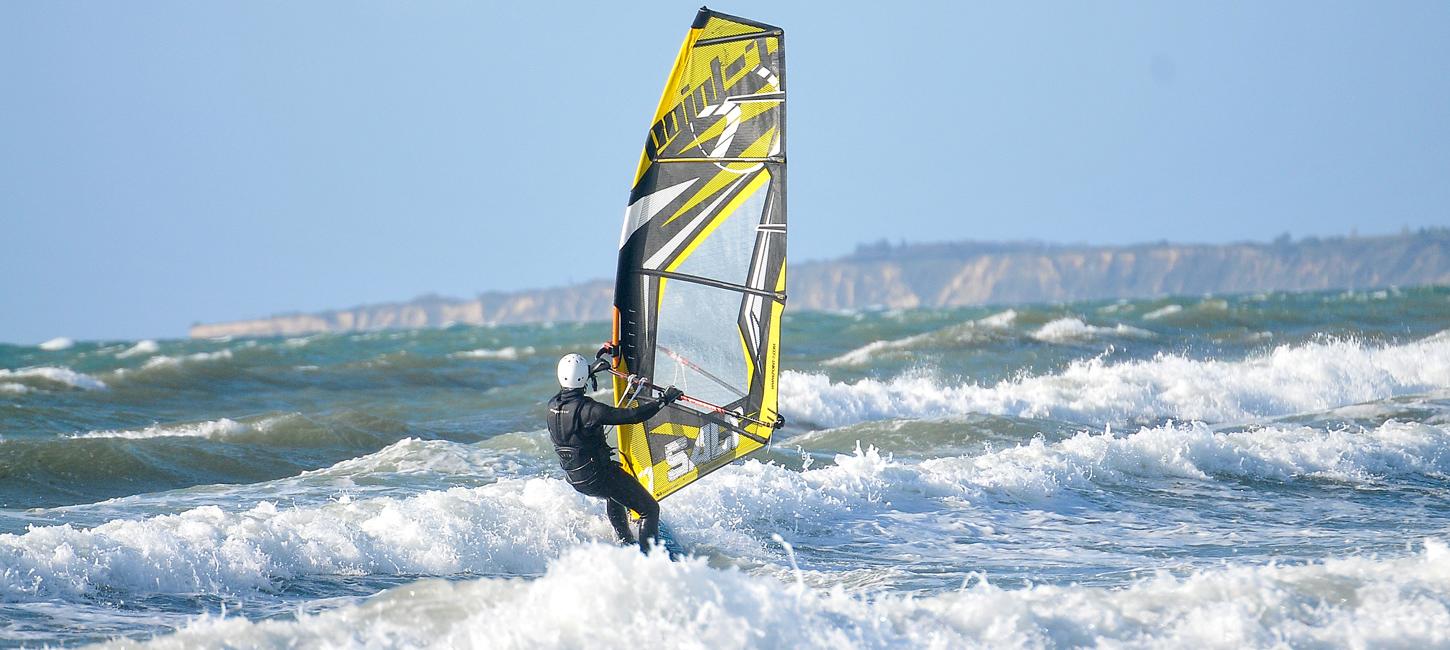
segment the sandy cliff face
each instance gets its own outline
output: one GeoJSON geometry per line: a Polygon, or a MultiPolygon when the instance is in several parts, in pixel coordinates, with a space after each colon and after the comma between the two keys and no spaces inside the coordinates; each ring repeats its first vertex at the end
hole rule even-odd
{"type": "Polygon", "coordinates": [[[1220,294],[1275,290],[1313,290],[1450,283],[1450,230],[1395,237],[1307,240],[1296,243],[1212,245],[1146,245],[1127,247],[998,247],[994,250],[971,250],[967,245],[876,247],[837,261],[806,264],[792,270],[791,307],[809,309],[851,309],[869,307],[961,306],[966,305],[1148,297],[1179,294],[1220,294]]]}
{"type": "Polygon", "coordinates": [[[310,314],[289,314],[251,320],[195,325],[189,330],[192,338],[292,336],[323,332],[367,331],[383,329],[437,327],[455,323],[476,325],[500,323],[601,320],[609,316],[613,297],[613,282],[598,281],[576,286],[525,292],[484,294],[473,300],[460,300],[431,296],[404,303],[388,303],[310,314]]]}
{"type": "MultiPolygon", "coordinates": [[[[944,244],[865,247],[843,259],[794,265],[787,282],[791,309],[820,310],[933,307],[1118,298],[1237,293],[1274,290],[1308,290],[1450,284],[1450,229],[1390,237],[1317,239],[1267,244],[1195,245],[1152,244],[1123,247],[1075,247],[1034,244],[944,244]]],[[[290,314],[252,320],[192,326],[191,337],[303,335],[310,333],[442,326],[451,323],[478,324],[553,321],[608,320],[612,303],[613,282],[599,281],[571,287],[482,295],[470,301],[427,296],[410,302],[372,305],[312,314],[290,314]]]]}

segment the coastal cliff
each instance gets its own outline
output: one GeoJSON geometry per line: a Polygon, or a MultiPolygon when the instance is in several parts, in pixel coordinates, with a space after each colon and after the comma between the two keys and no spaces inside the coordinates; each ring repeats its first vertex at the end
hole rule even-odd
{"type": "MultiPolygon", "coordinates": [[[[1125,246],[1080,246],[1020,243],[871,244],[841,259],[792,265],[788,279],[789,306],[794,310],[936,307],[1255,292],[1259,291],[1353,289],[1450,283],[1450,230],[1438,229],[1392,236],[1289,240],[1286,235],[1273,242],[1200,245],[1160,243],[1125,246]]],[[[602,280],[568,287],[482,294],[471,300],[426,296],[408,302],[376,304],[309,314],[285,314],[251,320],[193,325],[189,333],[193,338],[284,336],[336,332],[474,324],[601,320],[609,318],[614,283],[602,280]]]]}

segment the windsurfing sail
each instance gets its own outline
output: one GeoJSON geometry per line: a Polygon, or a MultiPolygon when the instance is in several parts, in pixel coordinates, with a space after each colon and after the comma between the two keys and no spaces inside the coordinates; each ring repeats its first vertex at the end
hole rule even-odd
{"type": "Polygon", "coordinates": [[[638,391],[622,377],[631,374],[684,390],[688,396],[643,424],[617,427],[623,465],[658,499],[767,444],[782,420],[777,410],[781,318],[786,298],[785,85],[783,34],[781,28],[701,8],[680,50],[646,138],[623,223],[615,291],[614,338],[618,348],[614,385],[616,402],[629,406],[638,391]]]}

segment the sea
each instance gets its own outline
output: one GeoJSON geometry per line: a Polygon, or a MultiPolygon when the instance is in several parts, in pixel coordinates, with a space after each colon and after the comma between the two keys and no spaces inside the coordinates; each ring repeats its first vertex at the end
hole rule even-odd
{"type": "Polygon", "coordinates": [[[788,422],[768,450],[708,476],[662,502],[663,523],[688,555],[677,560],[614,545],[602,503],[574,493],[559,472],[542,424],[557,357],[575,351],[591,354],[608,335],[605,323],[474,326],[253,339],[69,341],[0,346],[0,646],[506,648],[662,647],[667,648],[1450,647],[1450,287],[1073,302],[1045,305],[811,313],[788,310],[783,325],[781,405],[788,422]]]}

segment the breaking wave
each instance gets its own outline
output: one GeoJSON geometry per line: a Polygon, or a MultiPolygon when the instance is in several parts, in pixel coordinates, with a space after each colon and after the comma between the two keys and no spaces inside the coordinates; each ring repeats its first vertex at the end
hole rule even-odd
{"type": "MultiPolygon", "coordinates": [[[[357,478],[372,480],[381,475],[435,475],[445,477],[468,477],[473,480],[498,478],[502,476],[519,477],[525,470],[554,465],[540,454],[484,443],[468,445],[438,440],[425,440],[408,437],[374,453],[342,461],[326,468],[306,472],[298,477],[357,478]]],[[[520,432],[519,436],[531,436],[520,432]]]]}
{"type": "Polygon", "coordinates": [[[711,477],[711,491],[684,492],[671,500],[670,519],[679,531],[707,531],[708,542],[737,556],[760,555],[759,537],[784,521],[803,526],[831,527],[856,512],[895,503],[960,496],[992,502],[999,499],[1038,501],[1037,507],[1051,507],[1051,499],[1064,490],[1101,488],[1161,479],[1276,481],[1329,480],[1353,484],[1376,484],[1392,478],[1422,477],[1440,480],[1450,474],[1450,429],[1422,424],[1389,422],[1373,429],[1322,430],[1309,427],[1272,427],[1236,432],[1216,432],[1201,424],[1149,427],[1128,435],[1082,433],[1055,443],[1040,438],[1003,449],[916,461],[902,460],[873,447],[835,456],[833,464],[798,472],[776,464],[751,461],[719,471],[711,477]],[[744,528],[723,530],[720,521],[738,522],[744,528]]]}
{"type": "Polygon", "coordinates": [[[213,352],[203,352],[179,356],[157,356],[149,359],[141,366],[142,370],[161,368],[173,368],[188,363],[198,363],[232,359],[233,353],[229,348],[213,352]]]}
{"type": "Polygon", "coordinates": [[[1109,646],[1226,648],[1286,646],[1423,647],[1450,642],[1450,550],[1438,539],[1425,539],[1419,552],[1396,558],[1344,557],[1306,565],[1261,565],[1209,569],[1179,577],[1163,572],[1120,589],[1074,586],[1031,586],[1011,590],[992,583],[989,576],[972,573],[959,591],[933,596],[862,596],[708,566],[704,559],[671,562],[659,554],[647,557],[630,550],[593,546],[577,549],[550,564],[540,579],[424,580],[382,592],[363,603],[289,620],[251,621],[207,616],[149,644],[157,648],[226,645],[265,647],[467,647],[532,648],[631,647],[641,638],[681,639],[696,647],[933,648],[1109,646]]]}
{"type": "Polygon", "coordinates": [[[1103,336],[1112,336],[1138,338],[1149,338],[1155,335],[1152,332],[1120,323],[1111,328],[1091,325],[1077,318],[1062,318],[1048,322],[1031,334],[1032,339],[1052,343],[1067,343],[1094,339],[1103,336]]]}
{"type": "Polygon", "coordinates": [[[232,593],[271,588],[277,580],[308,575],[369,574],[414,574],[445,575],[469,572],[537,573],[566,547],[608,539],[606,524],[566,482],[550,479],[511,479],[480,487],[427,492],[406,498],[343,499],[321,507],[291,507],[264,500],[245,512],[229,512],[213,505],[139,520],[115,520],[87,530],[67,525],[33,528],[22,535],[0,535],[0,599],[12,601],[108,591],[158,593],[232,593]]]}
{"type": "Polygon", "coordinates": [[[159,352],[159,346],[156,341],[147,339],[140,341],[126,349],[117,353],[116,358],[122,359],[140,355],[153,354],[159,352]]]}
{"type": "Polygon", "coordinates": [[[1450,336],[1442,334],[1404,345],[1372,346],[1352,339],[1281,346],[1263,354],[1236,361],[1200,360],[1165,353],[1148,360],[1110,363],[1099,358],[1074,362],[1060,373],[1008,379],[992,385],[968,384],[945,385],[924,375],[906,375],[889,380],[865,379],[850,383],[833,382],[825,375],[788,371],[781,374],[782,402],[796,419],[830,427],[890,418],[939,418],[975,413],[1065,419],[1086,423],[1149,422],[1169,419],[1232,422],[1314,411],[1450,387],[1450,336]]]}
{"type": "Polygon", "coordinates": [[[983,318],[937,330],[897,339],[875,341],[823,362],[827,366],[856,366],[865,365],[884,352],[907,350],[936,344],[945,347],[991,340],[994,334],[1011,327],[1018,317],[1017,312],[1009,309],[983,318]]]}
{"type": "Polygon", "coordinates": [[[145,439],[167,437],[185,437],[216,438],[239,433],[249,430],[250,426],[225,418],[217,420],[190,424],[172,425],[155,425],[137,430],[114,430],[94,431],[76,434],[70,437],[77,438],[96,438],[145,439]]]}
{"type": "Polygon", "coordinates": [[[1161,318],[1179,313],[1183,311],[1183,306],[1176,304],[1169,304],[1162,307],[1143,314],[1144,320],[1156,320],[1161,318]]]}
{"type": "Polygon", "coordinates": [[[41,350],[48,351],[59,351],[68,349],[74,346],[75,342],[71,339],[66,337],[58,337],[46,341],[38,345],[41,350]]]}
{"type": "Polygon", "coordinates": [[[516,360],[522,357],[531,356],[537,352],[533,346],[518,347],[514,346],[508,346],[503,348],[495,349],[483,348],[454,353],[449,356],[456,358],[488,359],[505,360],[516,360]]]}
{"type": "Polygon", "coordinates": [[[999,490],[1018,497],[1045,497],[1065,488],[1109,484],[1132,479],[1184,478],[1206,480],[1216,477],[1281,481],[1309,478],[1369,484],[1391,477],[1416,476],[1443,478],[1450,472],[1450,430],[1438,426],[1390,421],[1372,429],[1347,428],[1327,431],[1309,427],[1266,427],[1234,432],[1216,432],[1201,423],[1144,428],[1128,435],[1082,433],[1051,444],[1040,438],[1016,446],[979,455],[930,459],[920,463],[928,481],[970,491],[999,490]]]}
{"type": "Polygon", "coordinates": [[[410,435],[404,423],[359,412],[344,411],[326,416],[282,414],[236,420],[228,418],[201,422],[157,424],[142,428],[88,431],[59,436],[5,438],[0,447],[0,508],[69,506],[99,500],[216,483],[244,483],[279,479],[375,451],[410,435]]]}
{"type": "MultiPolygon", "coordinates": [[[[85,390],[107,390],[107,384],[96,377],[64,367],[41,366],[14,370],[0,369],[0,380],[8,384],[22,385],[30,389],[38,388],[45,389],[65,388],[85,390]]],[[[16,390],[12,392],[27,392],[23,390],[16,390]]]]}
{"type": "MultiPolygon", "coordinates": [[[[383,574],[537,573],[567,548],[611,538],[597,504],[554,477],[534,477],[547,463],[535,454],[438,441],[404,440],[383,450],[276,483],[353,480],[381,483],[384,475],[400,475],[393,484],[416,484],[425,473],[447,485],[449,475],[494,481],[485,485],[428,491],[408,496],[345,497],[319,505],[280,505],[277,500],[251,500],[251,509],[232,512],[210,505],[175,514],[111,521],[89,529],[67,525],[33,528],[22,534],[0,535],[0,600],[17,601],[97,592],[232,593],[271,588],[278,580],[310,575],[383,574]]],[[[1107,486],[1143,478],[1290,480],[1315,478],[1359,483],[1406,475],[1442,477],[1450,470],[1450,430],[1430,425],[1389,422],[1370,430],[1323,431],[1307,427],[1272,427],[1240,432],[1215,432],[1200,424],[1149,428],[1127,435],[1085,433],[1054,443],[1037,440],[986,453],[912,461],[897,460],[873,448],[837,455],[831,464],[801,471],[755,460],[723,469],[711,477],[711,490],[685,491],[670,501],[669,522],[682,537],[727,551],[732,557],[765,559],[764,540],[779,529],[827,530],[850,518],[926,498],[952,509],[950,499],[1049,498],[1063,489],[1107,486]]]]}

